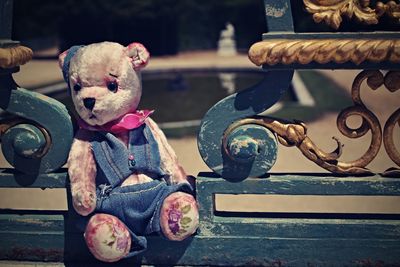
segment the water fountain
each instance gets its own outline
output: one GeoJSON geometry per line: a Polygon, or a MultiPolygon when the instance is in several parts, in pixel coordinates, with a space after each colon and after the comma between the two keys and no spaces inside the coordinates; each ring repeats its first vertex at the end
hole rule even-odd
{"type": "Polygon", "coordinates": [[[234,26],[230,23],[229,22],[226,24],[226,28],[221,31],[220,36],[218,43],[218,55],[221,56],[233,56],[237,54],[236,43],[235,38],[234,40],[235,31],[234,26]]]}

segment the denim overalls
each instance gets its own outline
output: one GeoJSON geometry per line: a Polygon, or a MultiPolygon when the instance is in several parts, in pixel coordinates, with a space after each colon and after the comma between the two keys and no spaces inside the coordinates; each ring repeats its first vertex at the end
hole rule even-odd
{"type": "Polygon", "coordinates": [[[129,141],[128,148],[111,133],[101,132],[96,132],[94,140],[91,143],[97,166],[97,174],[96,179],[97,187],[96,191],[97,199],[97,204],[95,212],[110,214],[117,217],[126,224],[130,231],[132,240],[132,244],[131,251],[128,257],[136,255],[148,248],[146,239],[143,235],[154,233],[162,234],[160,224],[160,212],[161,206],[165,198],[170,194],[177,191],[183,191],[188,193],[192,193],[192,189],[189,184],[167,185],[163,178],[166,175],[160,167],[160,155],[157,143],[147,124],[143,125],[135,129],[129,131],[129,141]],[[143,173],[156,180],[146,183],[121,187],[120,185],[127,177],[134,173],[143,173]]]}

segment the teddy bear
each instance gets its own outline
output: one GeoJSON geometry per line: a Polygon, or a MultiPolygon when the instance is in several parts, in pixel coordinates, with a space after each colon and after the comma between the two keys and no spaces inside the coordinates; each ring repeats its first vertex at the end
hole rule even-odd
{"type": "Polygon", "coordinates": [[[192,235],[198,227],[198,209],[193,190],[194,184],[177,160],[177,156],[168,143],[165,136],[158,126],[150,117],[152,110],[137,110],[142,90],[140,70],[147,65],[150,54],[141,43],[132,43],[127,46],[112,42],[102,42],[83,46],[74,46],[59,55],[59,63],[76,111],[79,128],[75,135],[68,158],[68,170],[73,207],[77,213],[89,219],[85,228],[84,237],[89,250],[95,258],[107,262],[113,262],[142,253],[147,247],[146,235],[157,234],[172,241],[180,241],[192,235]]]}

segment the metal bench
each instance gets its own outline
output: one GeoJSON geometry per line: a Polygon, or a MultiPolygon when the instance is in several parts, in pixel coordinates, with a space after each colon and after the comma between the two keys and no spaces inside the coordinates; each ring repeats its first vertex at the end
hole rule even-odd
{"type": "MultiPolygon", "coordinates": [[[[262,82],[251,88],[229,96],[216,104],[205,114],[198,137],[199,150],[205,162],[215,172],[198,174],[196,182],[200,214],[200,226],[196,235],[183,242],[170,242],[157,237],[149,237],[149,250],[139,257],[122,261],[117,264],[182,265],[211,265],[304,266],[400,266],[400,212],[397,204],[400,199],[400,172],[395,167],[380,175],[367,167],[382,146],[396,165],[400,165],[400,154],[394,143],[396,123],[400,123],[400,108],[388,119],[383,130],[375,115],[363,104],[360,95],[360,85],[365,79],[372,89],[383,86],[392,91],[399,89],[400,33],[395,31],[303,32],[301,25],[306,20],[326,24],[338,30],[344,16],[365,24],[378,24],[381,18],[399,20],[399,4],[393,1],[384,3],[354,0],[321,1],[317,0],[292,1],[286,0],[264,0],[268,29],[261,42],[254,44],[249,51],[250,60],[268,70],[262,82]],[[370,131],[372,140],[368,150],[360,159],[350,162],[340,161],[342,147],[339,140],[337,149],[329,154],[318,148],[307,134],[307,126],[301,122],[257,116],[277,102],[290,83],[295,69],[363,69],[353,82],[352,95],[354,105],[342,111],[338,117],[338,127],[345,136],[356,138],[370,131]],[[364,204],[380,201],[382,209],[375,212],[356,210],[349,212],[314,211],[304,208],[285,212],[265,204],[272,201],[289,202],[306,201],[304,197],[311,203],[329,196],[332,202],[346,204],[346,197],[353,197],[351,201],[364,204]],[[268,174],[276,159],[279,144],[298,148],[305,157],[332,173],[292,174],[268,174]],[[251,199],[251,208],[239,210],[222,207],[221,198],[239,202],[244,195],[251,199]],[[350,115],[362,116],[362,126],[358,129],[350,129],[345,122],[350,115]],[[378,69],[394,71],[382,72],[378,69]]],[[[31,51],[10,40],[12,1],[1,0],[0,5],[0,108],[18,117],[1,121],[0,128],[3,154],[15,168],[0,170],[0,188],[57,188],[68,189],[67,171],[61,168],[67,157],[73,134],[72,122],[65,107],[53,99],[16,87],[11,75],[18,70],[18,66],[31,58],[31,51]]],[[[0,260],[49,261],[86,264],[96,262],[87,249],[82,234],[74,228],[74,213],[72,208],[62,211],[2,209],[0,213],[0,260]]]]}

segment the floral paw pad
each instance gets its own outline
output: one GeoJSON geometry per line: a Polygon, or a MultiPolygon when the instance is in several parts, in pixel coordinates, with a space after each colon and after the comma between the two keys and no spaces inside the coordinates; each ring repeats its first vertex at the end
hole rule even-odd
{"type": "Polygon", "coordinates": [[[164,234],[168,239],[173,240],[180,241],[193,234],[196,230],[198,226],[198,211],[196,202],[192,196],[182,193],[176,193],[180,195],[176,196],[171,195],[166,201],[163,206],[161,217],[161,223],[164,234]]]}

